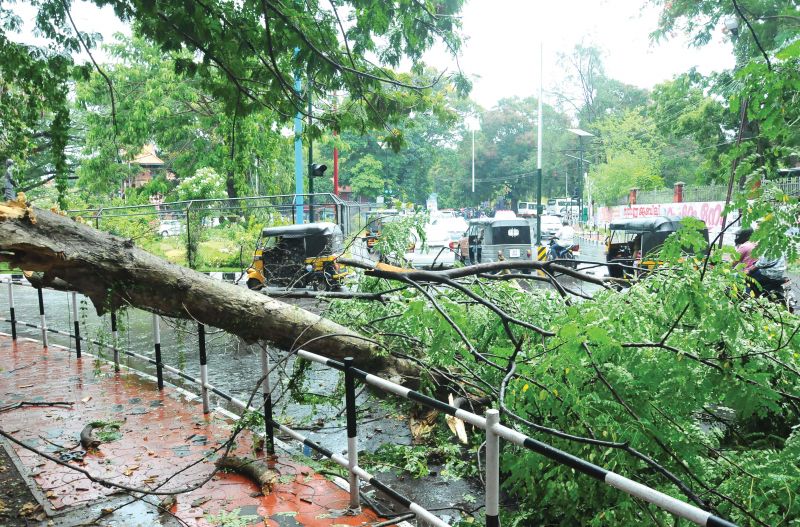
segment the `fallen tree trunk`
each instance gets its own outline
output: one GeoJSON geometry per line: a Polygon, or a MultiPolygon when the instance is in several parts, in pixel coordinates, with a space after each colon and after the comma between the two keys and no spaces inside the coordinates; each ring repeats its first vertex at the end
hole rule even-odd
{"type": "Polygon", "coordinates": [[[133,241],[103,232],[54,212],[29,207],[22,201],[0,202],[0,261],[6,261],[13,267],[41,273],[41,285],[80,292],[89,298],[99,314],[130,306],[166,316],[189,319],[225,330],[250,342],[265,340],[288,351],[302,348],[333,358],[352,356],[361,366],[407,373],[418,371],[405,362],[381,353],[376,343],[328,319],[254,291],[214,279],[193,270],[170,263],[135,246],[133,241]]]}

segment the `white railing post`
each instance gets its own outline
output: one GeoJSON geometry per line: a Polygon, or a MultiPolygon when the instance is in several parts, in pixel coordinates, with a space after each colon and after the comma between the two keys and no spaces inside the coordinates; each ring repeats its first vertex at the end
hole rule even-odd
{"type": "Polygon", "coordinates": [[[119,372],[120,370],[119,358],[118,339],[117,320],[115,311],[111,311],[111,320],[112,340],[112,344],[114,367],[115,372],[119,372]]]}
{"type": "Polygon", "coordinates": [[[356,405],[355,376],[352,370],[354,361],[352,357],[346,357],[343,361],[344,365],[345,387],[346,418],[347,424],[347,445],[349,480],[350,493],[349,510],[355,513],[360,511],[359,479],[356,470],[358,463],[357,413],[356,405]]]}
{"type": "Polygon", "coordinates": [[[265,432],[267,452],[270,455],[274,455],[275,451],[274,446],[274,429],[272,405],[271,386],[269,377],[270,369],[270,359],[266,347],[262,346],[261,365],[263,380],[262,382],[263,410],[265,422],[265,432]]]}
{"type": "Polygon", "coordinates": [[[37,287],[38,302],[39,306],[40,320],[40,326],[41,330],[43,347],[48,349],[48,340],[46,320],[44,305],[42,287],[37,287]]]}
{"type": "Polygon", "coordinates": [[[498,425],[500,421],[500,415],[498,410],[494,409],[487,409],[485,413],[486,425],[486,463],[485,486],[486,527],[500,527],[499,514],[499,437],[494,430],[495,425],[498,425]]]}
{"type": "Polygon", "coordinates": [[[159,390],[163,390],[164,385],[163,378],[163,367],[161,353],[161,341],[160,330],[159,315],[153,312],[152,318],[154,345],[157,379],[157,385],[159,390]]]}
{"type": "Polygon", "coordinates": [[[200,360],[201,395],[202,397],[203,413],[206,414],[210,413],[208,390],[207,388],[208,384],[207,361],[205,333],[205,327],[203,323],[198,323],[199,350],[200,360]]]}
{"type": "Polygon", "coordinates": [[[73,291],[71,294],[71,299],[73,319],[74,333],[75,342],[76,350],[76,357],[81,359],[81,344],[80,327],[78,315],[77,300],[77,294],[73,291]]]}
{"type": "Polygon", "coordinates": [[[17,334],[16,321],[14,301],[13,286],[13,277],[9,274],[8,283],[8,293],[10,313],[10,319],[12,336],[12,340],[15,341],[17,340],[17,334]]]}

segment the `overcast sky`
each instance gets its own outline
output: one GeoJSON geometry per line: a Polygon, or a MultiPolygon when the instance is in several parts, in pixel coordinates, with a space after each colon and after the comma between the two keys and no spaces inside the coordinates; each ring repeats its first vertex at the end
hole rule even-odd
{"type": "MultiPolygon", "coordinates": [[[[647,88],[696,66],[704,74],[734,66],[732,47],[720,30],[716,32],[711,43],[701,48],[691,48],[680,34],[665,42],[651,44],[649,34],[657,28],[658,10],[640,0],[468,0],[463,12],[463,32],[467,40],[460,59],[461,69],[469,75],[475,75],[472,98],[488,109],[501,98],[511,96],[526,96],[538,93],[539,77],[539,45],[543,44],[544,89],[553,88],[563,77],[563,71],[558,62],[558,53],[568,53],[579,43],[596,45],[605,51],[604,63],[609,76],[629,84],[647,88]]],[[[433,65],[454,69],[454,65],[442,50],[437,49],[427,55],[426,60],[433,65]]]]}
{"type": "MultiPolygon", "coordinates": [[[[608,76],[647,89],[695,66],[704,74],[729,68],[735,64],[731,45],[720,30],[715,33],[711,43],[701,48],[691,48],[681,34],[667,41],[652,45],[648,35],[657,27],[658,11],[643,0],[467,0],[462,13],[463,33],[466,41],[460,58],[461,69],[474,80],[473,99],[488,109],[503,97],[532,95],[538,93],[539,77],[539,44],[543,43],[544,90],[552,89],[560,84],[564,74],[558,63],[558,53],[568,53],[579,43],[598,46],[605,51],[604,62],[608,76]]],[[[115,31],[130,32],[126,25],[117,19],[110,7],[99,9],[93,4],[79,0],[72,11],[80,31],[100,32],[110,42],[115,31]]],[[[425,61],[439,69],[455,70],[455,63],[440,46],[426,54],[425,61]]],[[[21,1],[14,8],[23,18],[30,21],[24,40],[33,43],[41,43],[32,38],[30,30],[36,9],[21,1]]],[[[104,59],[101,52],[95,58],[104,59]]]]}

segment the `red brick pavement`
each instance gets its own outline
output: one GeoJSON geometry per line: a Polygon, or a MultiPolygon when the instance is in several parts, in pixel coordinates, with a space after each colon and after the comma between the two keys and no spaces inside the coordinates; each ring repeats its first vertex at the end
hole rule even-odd
{"type": "MultiPolygon", "coordinates": [[[[120,421],[122,436],[119,440],[101,444],[97,451],[89,452],[79,465],[94,475],[129,486],[155,487],[178,469],[198,460],[229,437],[233,422],[219,413],[204,416],[198,400],[189,400],[171,386],[160,393],[154,383],[132,372],[115,373],[106,365],[96,366],[92,357],[77,359],[61,347],[42,348],[40,343],[21,338],[15,345],[8,336],[0,336],[0,406],[22,401],[66,401],[74,403],[70,408],[42,407],[24,407],[0,414],[0,428],[27,444],[56,455],[61,451],[57,445],[71,447],[77,444],[82,427],[93,421],[120,421]]],[[[309,468],[283,456],[273,462],[280,479],[269,495],[254,497],[258,486],[241,476],[221,472],[199,489],[179,495],[172,511],[189,525],[204,526],[211,525],[204,517],[239,508],[239,515],[258,515],[261,519],[253,524],[274,527],[289,525],[315,526],[360,525],[377,519],[371,510],[354,517],[341,515],[348,502],[348,494],[309,468]]],[[[92,482],[81,474],[48,460],[15,444],[14,450],[56,513],[112,495],[115,491],[92,482]]],[[[164,485],[163,489],[174,489],[188,486],[206,477],[213,468],[212,461],[204,460],[164,485]]],[[[237,437],[236,454],[251,454],[252,442],[248,432],[237,437]]]]}

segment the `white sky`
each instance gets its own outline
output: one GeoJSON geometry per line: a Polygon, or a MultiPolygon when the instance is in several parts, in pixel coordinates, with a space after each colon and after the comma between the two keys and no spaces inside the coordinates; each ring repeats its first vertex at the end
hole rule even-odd
{"type": "MultiPolygon", "coordinates": [[[[467,39],[460,60],[461,69],[468,75],[475,75],[472,98],[488,109],[501,98],[511,96],[528,96],[538,93],[539,79],[539,45],[543,43],[544,92],[560,83],[564,71],[558,64],[558,53],[569,53],[577,43],[593,44],[605,51],[604,63],[608,76],[632,85],[648,88],[696,66],[704,74],[733,67],[735,61],[731,45],[719,30],[711,42],[702,48],[691,48],[681,35],[664,42],[650,44],[649,33],[657,28],[658,10],[642,0],[468,0],[462,12],[463,32],[467,39]]],[[[440,68],[456,69],[441,49],[429,52],[425,60],[440,68]]]]}
{"type": "MultiPolygon", "coordinates": [[[[558,63],[558,53],[569,53],[577,43],[596,45],[605,51],[604,63],[608,76],[632,85],[647,88],[696,66],[704,74],[733,67],[734,63],[732,48],[721,31],[716,32],[710,44],[700,48],[689,47],[684,37],[680,35],[659,44],[650,44],[649,35],[657,26],[658,11],[644,0],[468,0],[462,12],[463,33],[466,39],[460,59],[461,68],[475,82],[471,97],[485,108],[490,108],[502,97],[535,95],[539,91],[539,43],[543,42],[543,62],[545,101],[549,103],[546,91],[562,83],[563,70],[558,63]]],[[[99,9],[94,5],[81,0],[73,8],[74,20],[81,31],[102,33],[105,41],[111,41],[113,33],[120,31],[130,33],[129,28],[117,19],[110,7],[99,9]]],[[[425,55],[425,61],[436,68],[454,70],[456,65],[441,46],[425,55]]],[[[21,38],[30,43],[42,44],[30,34],[35,8],[20,1],[13,8],[23,19],[30,21],[21,38]]],[[[105,57],[97,50],[94,57],[102,62],[105,57]]]]}

